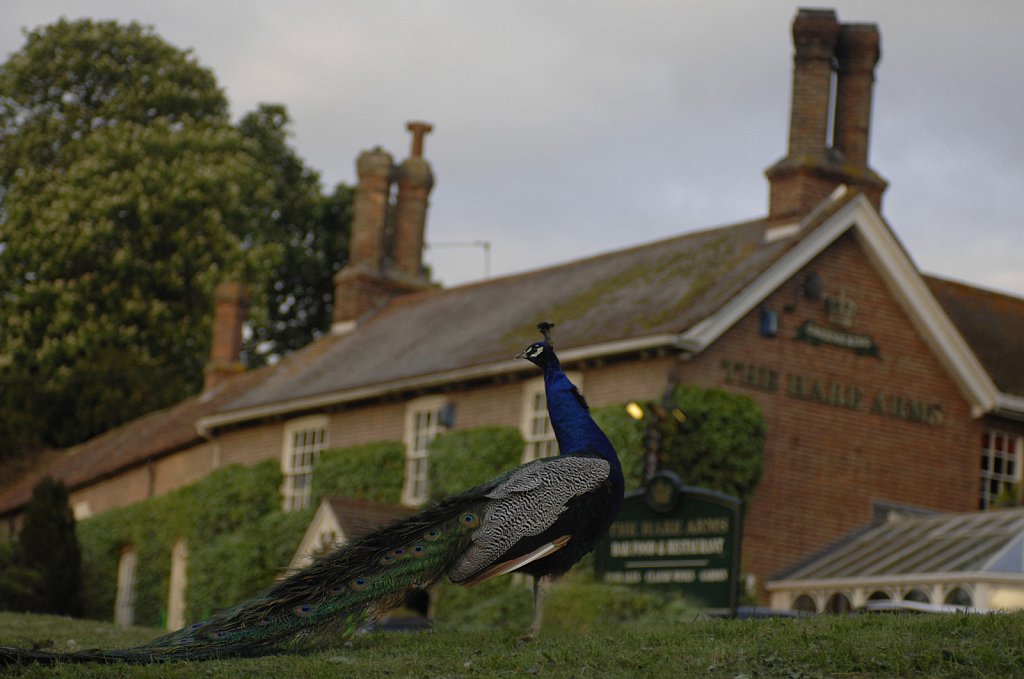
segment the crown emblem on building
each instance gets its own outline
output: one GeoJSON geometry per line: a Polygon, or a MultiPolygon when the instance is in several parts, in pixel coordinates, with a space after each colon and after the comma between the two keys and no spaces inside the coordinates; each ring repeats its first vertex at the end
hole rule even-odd
{"type": "Polygon", "coordinates": [[[856,309],[856,305],[846,294],[845,289],[842,289],[836,297],[832,297],[827,300],[827,309],[830,322],[835,325],[847,329],[853,326],[856,309]]]}

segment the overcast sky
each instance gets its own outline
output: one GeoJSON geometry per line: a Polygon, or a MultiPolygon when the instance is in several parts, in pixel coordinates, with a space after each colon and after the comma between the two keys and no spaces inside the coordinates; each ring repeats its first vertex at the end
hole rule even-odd
{"type": "MultiPolygon", "coordinates": [[[[179,48],[191,48],[227,92],[235,119],[262,102],[283,102],[294,119],[294,146],[327,186],[354,181],[354,159],[361,150],[380,144],[400,160],[408,155],[407,119],[423,119],[435,124],[425,149],[437,177],[428,222],[427,243],[490,241],[493,275],[522,271],[660,238],[762,216],[768,211],[764,169],[785,154],[791,77],[791,22],[799,5],[833,6],[843,22],[876,22],[882,34],[882,60],[877,70],[870,164],[890,182],[882,210],[921,270],[1024,296],[1024,1],[951,2],[928,0],[861,0],[813,4],[778,0],[665,1],[459,0],[272,1],[4,0],[0,12],[0,57],[22,46],[21,30],[68,17],[140,21],[179,48]]],[[[425,256],[447,286],[481,278],[485,270],[482,249],[434,247],[425,256]]]]}

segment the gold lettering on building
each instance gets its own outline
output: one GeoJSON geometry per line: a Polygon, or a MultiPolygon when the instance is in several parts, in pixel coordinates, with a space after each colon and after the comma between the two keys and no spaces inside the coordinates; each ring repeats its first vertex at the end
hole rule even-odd
{"type": "Polygon", "coordinates": [[[777,394],[783,384],[783,393],[792,398],[855,411],[865,411],[872,414],[935,427],[944,425],[942,405],[903,395],[878,391],[868,407],[864,397],[864,391],[860,386],[796,373],[779,374],[776,370],[754,364],[723,360],[721,364],[724,374],[724,384],[750,388],[777,394]]]}

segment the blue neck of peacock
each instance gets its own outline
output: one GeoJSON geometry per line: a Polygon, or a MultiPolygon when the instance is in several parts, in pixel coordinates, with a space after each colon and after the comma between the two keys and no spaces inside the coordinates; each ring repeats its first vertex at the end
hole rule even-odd
{"type": "Polygon", "coordinates": [[[561,455],[586,454],[597,454],[608,461],[612,468],[612,476],[620,482],[622,478],[621,465],[614,448],[604,433],[594,421],[575,387],[570,381],[559,364],[555,361],[545,366],[545,390],[550,418],[561,455]]]}

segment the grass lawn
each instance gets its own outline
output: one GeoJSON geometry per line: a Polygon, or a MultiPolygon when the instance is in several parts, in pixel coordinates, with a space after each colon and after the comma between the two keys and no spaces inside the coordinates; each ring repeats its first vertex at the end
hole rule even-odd
{"type": "MultiPolygon", "coordinates": [[[[149,666],[91,665],[25,666],[0,670],[2,676],[49,677],[604,677],[788,677],[1024,677],[1024,615],[940,615],[878,614],[872,615],[741,621],[698,619],[668,624],[634,623],[583,624],[572,628],[557,626],[536,642],[524,643],[509,629],[458,630],[442,627],[432,632],[364,634],[330,648],[304,654],[196,663],[180,662],[149,666]]],[[[26,646],[38,641],[53,649],[127,646],[160,635],[160,630],[140,628],[121,629],[107,623],[47,616],[0,613],[0,645],[26,646]]]]}

